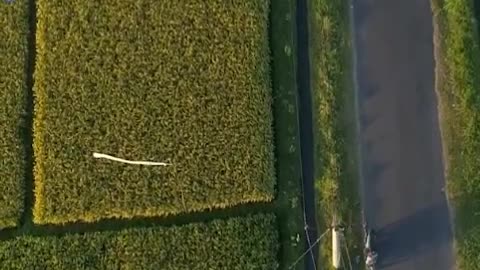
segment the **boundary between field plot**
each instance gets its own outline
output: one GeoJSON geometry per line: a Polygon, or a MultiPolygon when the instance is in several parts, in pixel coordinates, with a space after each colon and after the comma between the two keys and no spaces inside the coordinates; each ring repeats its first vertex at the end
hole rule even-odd
{"type": "Polygon", "coordinates": [[[21,132],[23,143],[26,166],[25,165],[24,180],[24,212],[22,213],[19,226],[23,229],[32,225],[33,212],[32,212],[34,197],[34,191],[33,169],[34,165],[33,144],[33,128],[34,106],[34,96],[33,92],[34,82],[34,75],[36,52],[36,11],[35,0],[27,0],[28,24],[27,47],[25,71],[26,83],[26,95],[25,106],[26,110],[24,116],[21,132]]]}
{"type": "Polygon", "coordinates": [[[198,223],[212,221],[218,219],[224,220],[236,217],[243,217],[252,215],[272,213],[276,214],[275,204],[266,202],[268,203],[255,203],[240,205],[234,208],[222,209],[218,209],[202,212],[187,213],[173,216],[145,218],[121,219],[116,218],[110,219],[106,219],[93,223],[81,222],[61,224],[33,225],[33,223],[27,227],[7,229],[0,231],[0,241],[7,240],[20,236],[27,235],[42,237],[42,236],[71,234],[108,231],[118,231],[133,228],[145,228],[157,226],[162,226],[164,227],[185,225],[191,223],[198,223]]]}

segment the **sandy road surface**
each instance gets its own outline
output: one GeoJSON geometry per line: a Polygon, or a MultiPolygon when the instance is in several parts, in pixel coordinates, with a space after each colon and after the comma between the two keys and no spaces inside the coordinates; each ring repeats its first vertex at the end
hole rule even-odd
{"type": "Polygon", "coordinates": [[[352,0],[355,59],[356,83],[358,100],[359,134],[362,175],[361,192],[366,221],[378,232],[376,244],[379,254],[380,260],[378,269],[401,270],[450,270],[454,268],[452,237],[449,212],[445,196],[442,192],[445,182],[443,173],[442,154],[438,123],[436,97],[434,87],[434,68],[432,34],[432,17],[429,0],[352,0]]]}

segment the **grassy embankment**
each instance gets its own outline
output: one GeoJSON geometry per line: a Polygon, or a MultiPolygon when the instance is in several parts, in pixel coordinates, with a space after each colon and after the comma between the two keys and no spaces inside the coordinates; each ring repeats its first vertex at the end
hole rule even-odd
{"type": "MultiPolygon", "coordinates": [[[[270,26],[270,43],[273,62],[272,71],[274,120],[275,148],[276,163],[277,197],[274,201],[280,230],[281,249],[279,255],[280,269],[289,269],[290,265],[301,255],[304,250],[303,220],[302,215],[303,211],[300,196],[301,173],[297,101],[295,63],[296,63],[294,42],[295,36],[295,12],[296,0],[278,1],[271,1],[270,26]]],[[[298,262],[294,269],[305,269],[303,260],[298,262]]]]}
{"type": "MultiPolygon", "coordinates": [[[[339,223],[347,226],[345,232],[350,259],[361,252],[356,245],[360,242],[358,226],[350,227],[348,226],[358,224],[360,210],[358,201],[355,132],[354,96],[351,71],[351,52],[349,10],[348,1],[310,0],[310,17],[312,82],[315,144],[315,183],[318,196],[317,203],[319,226],[319,231],[324,231],[326,226],[330,226],[336,213],[339,223]]],[[[331,266],[331,239],[322,242],[320,258],[327,269],[331,266]]],[[[346,256],[344,261],[348,264],[346,256]]]]}
{"type": "MultiPolygon", "coordinates": [[[[446,163],[447,188],[450,201],[454,211],[454,218],[457,256],[459,269],[466,270],[477,269],[480,264],[480,159],[480,57],[478,28],[478,23],[475,19],[474,5],[473,1],[457,0],[431,0],[434,14],[436,70],[436,86],[439,98],[441,124],[446,163]]],[[[477,1],[477,11],[480,5],[477,1]]]]}

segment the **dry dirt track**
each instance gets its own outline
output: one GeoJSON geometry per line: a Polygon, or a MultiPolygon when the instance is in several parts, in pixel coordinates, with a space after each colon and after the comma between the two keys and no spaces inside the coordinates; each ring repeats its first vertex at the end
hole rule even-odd
{"type": "Polygon", "coordinates": [[[352,0],[356,83],[359,124],[360,155],[362,174],[361,192],[366,221],[378,232],[376,244],[380,259],[378,269],[399,270],[454,270],[454,263],[450,217],[445,195],[442,190],[445,184],[443,172],[442,154],[438,124],[436,96],[434,86],[434,68],[432,36],[432,17],[429,0],[352,0]]]}

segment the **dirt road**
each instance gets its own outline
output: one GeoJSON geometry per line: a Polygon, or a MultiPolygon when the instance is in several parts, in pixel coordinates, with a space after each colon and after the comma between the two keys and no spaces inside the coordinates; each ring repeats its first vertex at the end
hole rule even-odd
{"type": "Polygon", "coordinates": [[[376,244],[380,259],[378,269],[401,270],[454,270],[454,261],[452,243],[452,231],[449,212],[445,195],[442,191],[445,184],[443,172],[442,153],[438,124],[437,107],[434,85],[434,69],[432,31],[432,17],[429,0],[352,0],[356,83],[359,124],[362,198],[366,221],[378,232],[376,244]]]}

